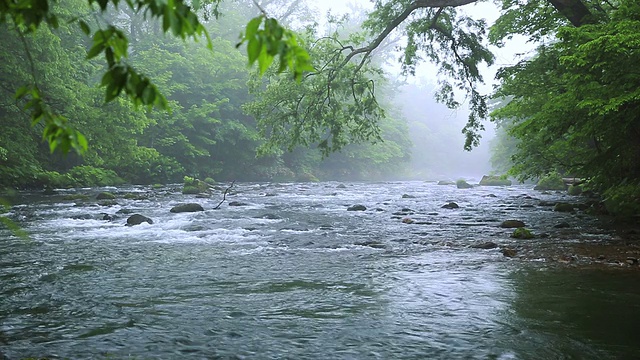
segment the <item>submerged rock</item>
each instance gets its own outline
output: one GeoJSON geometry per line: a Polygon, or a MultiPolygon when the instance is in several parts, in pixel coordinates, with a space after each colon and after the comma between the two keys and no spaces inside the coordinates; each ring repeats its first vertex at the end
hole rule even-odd
{"type": "Polygon", "coordinates": [[[101,213],[102,217],[101,219],[105,221],[112,221],[117,219],[118,218],[117,216],[105,213],[101,213]]]}
{"type": "Polygon", "coordinates": [[[541,200],[543,201],[540,201],[538,205],[541,206],[553,206],[557,203],[551,201],[547,201],[541,200]]]}
{"type": "Polygon", "coordinates": [[[571,212],[574,210],[574,206],[573,204],[565,203],[556,203],[553,210],[557,212],[571,212]]]}
{"type": "Polygon", "coordinates": [[[416,198],[416,196],[408,194],[403,194],[402,197],[404,199],[412,198],[416,198]]]}
{"type": "Polygon", "coordinates": [[[146,222],[150,224],[153,224],[153,220],[147,217],[140,214],[132,214],[127,220],[127,222],[126,226],[133,226],[138,225],[144,222],[146,222]]]}
{"type": "Polygon", "coordinates": [[[455,185],[455,182],[451,181],[443,180],[439,181],[438,181],[437,185],[455,185]]]}
{"type": "Polygon", "coordinates": [[[364,205],[356,204],[358,205],[354,205],[347,208],[347,211],[366,211],[367,209],[364,205]]]}
{"type": "Polygon", "coordinates": [[[517,250],[510,248],[502,248],[501,250],[502,254],[506,257],[513,257],[517,255],[517,250]]]}
{"type": "Polygon", "coordinates": [[[501,228],[521,228],[525,227],[525,223],[519,220],[504,220],[500,225],[501,228]]]}
{"type": "Polygon", "coordinates": [[[362,242],[358,242],[354,243],[354,245],[371,247],[371,248],[380,249],[384,249],[385,247],[386,246],[382,243],[377,241],[366,241],[362,242]]]}
{"type": "Polygon", "coordinates": [[[71,219],[78,220],[91,220],[95,218],[95,216],[90,214],[79,214],[81,215],[77,215],[71,216],[71,219]]]}
{"type": "Polygon", "coordinates": [[[471,248],[484,249],[493,249],[498,247],[498,245],[496,243],[492,242],[486,242],[479,244],[471,245],[471,248]]]}
{"type": "Polygon", "coordinates": [[[248,204],[243,202],[235,201],[233,201],[228,204],[230,206],[240,207],[238,206],[248,206],[248,204]]]}
{"type": "Polygon", "coordinates": [[[348,187],[344,184],[340,184],[335,187],[338,189],[345,189],[348,187]]]}
{"type": "Polygon", "coordinates": [[[402,223],[409,224],[413,224],[415,221],[412,219],[407,217],[402,219],[402,223]]]}
{"type": "Polygon", "coordinates": [[[283,218],[275,214],[269,213],[267,213],[262,215],[254,217],[254,218],[272,220],[278,220],[283,218]]]}
{"type": "Polygon", "coordinates": [[[170,212],[174,213],[195,212],[204,211],[203,207],[199,204],[195,203],[187,203],[185,204],[180,204],[175,206],[170,209],[170,212]]]}
{"type": "Polygon", "coordinates": [[[560,223],[559,223],[555,225],[554,224],[554,228],[568,228],[572,226],[568,223],[566,222],[562,222],[560,223]]]}

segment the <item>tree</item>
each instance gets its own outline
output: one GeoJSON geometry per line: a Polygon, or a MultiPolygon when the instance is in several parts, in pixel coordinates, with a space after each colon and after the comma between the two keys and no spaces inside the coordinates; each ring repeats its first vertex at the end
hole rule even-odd
{"type": "Polygon", "coordinates": [[[518,139],[514,171],[524,177],[537,177],[554,170],[559,172],[589,179],[591,188],[610,195],[623,188],[628,199],[640,199],[640,157],[640,74],[635,69],[640,60],[640,5],[635,1],[621,1],[610,7],[601,21],[576,27],[563,27],[558,30],[556,41],[539,47],[536,56],[504,70],[499,74],[501,84],[496,96],[512,99],[492,114],[495,119],[505,122],[510,134],[518,139]]]}
{"type": "MultiPolygon", "coordinates": [[[[125,93],[136,106],[156,107],[169,110],[167,100],[147,76],[140,72],[128,62],[130,41],[123,28],[107,16],[112,7],[117,9],[121,6],[127,8],[130,19],[130,36],[136,37],[132,20],[133,14],[143,14],[148,21],[159,21],[163,33],[170,33],[183,39],[204,40],[208,48],[212,47],[211,39],[198,14],[204,18],[217,17],[220,0],[213,0],[205,2],[193,2],[190,6],[182,0],[170,0],[165,3],[145,0],[88,0],[79,4],[74,14],[59,10],[68,8],[49,1],[28,0],[17,3],[9,0],[3,0],[0,4],[0,21],[18,34],[22,43],[26,44],[28,36],[34,35],[43,23],[50,29],[58,29],[61,24],[75,23],[84,33],[92,38],[92,44],[86,59],[91,59],[103,55],[107,65],[100,84],[105,88],[105,102],[115,100],[121,93],[125,93]],[[94,15],[95,21],[88,20],[94,15]]],[[[249,21],[240,43],[246,43],[250,64],[257,62],[262,73],[273,61],[275,57],[279,57],[279,71],[290,70],[297,79],[301,78],[303,72],[310,70],[308,55],[298,43],[295,34],[281,26],[277,21],[264,13],[249,21]]],[[[69,125],[66,117],[58,113],[46,102],[42,87],[36,77],[35,62],[28,50],[27,59],[32,69],[32,81],[16,90],[15,97],[24,102],[24,109],[30,111],[33,124],[44,124],[43,137],[48,141],[52,152],[58,148],[66,153],[72,148],[81,153],[87,149],[86,137],[69,125]]]]}

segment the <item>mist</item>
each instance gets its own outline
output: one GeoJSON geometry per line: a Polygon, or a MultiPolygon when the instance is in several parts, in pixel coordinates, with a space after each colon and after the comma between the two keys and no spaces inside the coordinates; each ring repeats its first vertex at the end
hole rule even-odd
{"type": "Polygon", "coordinates": [[[490,139],[494,136],[493,123],[485,124],[486,130],[482,132],[482,138],[479,146],[471,151],[465,151],[463,147],[465,139],[461,131],[467,120],[468,113],[464,105],[460,109],[452,110],[434,100],[434,87],[430,85],[412,83],[403,85],[394,100],[396,106],[406,120],[409,128],[410,137],[413,144],[408,172],[413,179],[436,180],[476,179],[491,172],[489,145],[490,139]]]}

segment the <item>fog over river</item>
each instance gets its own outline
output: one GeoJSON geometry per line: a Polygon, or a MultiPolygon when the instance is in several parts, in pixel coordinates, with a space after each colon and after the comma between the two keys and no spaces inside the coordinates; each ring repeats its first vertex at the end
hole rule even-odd
{"type": "Polygon", "coordinates": [[[530,186],[458,188],[417,181],[369,183],[237,183],[219,210],[215,210],[223,195],[216,191],[209,199],[181,194],[179,186],[156,189],[140,186],[62,191],[53,197],[23,192],[8,216],[30,234],[27,240],[0,228],[0,352],[7,358],[46,357],[54,359],[626,359],[639,357],[638,325],[640,318],[640,271],[624,263],[582,256],[574,249],[619,241],[619,236],[594,217],[581,213],[556,213],[548,203],[581,200],[564,194],[535,192],[530,186]],[[506,219],[520,219],[538,236],[529,240],[510,238],[512,230],[498,227],[506,219]],[[185,202],[198,202],[206,211],[193,213],[169,213],[174,205],[185,202]],[[127,212],[149,216],[155,223],[126,227],[127,212]],[[98,204],[94,196],[105,189],[119,196],[114,203],[98,204]],[[77,192],[89,194],[91,200],[63,201],[64,195],[77,192]],[[365,205],[366,211],[346,211],[353,204],[365,205]],[[498,246],[489,250],[472,246],[491,242],[498,246]],[[503,256],[504,248],[518,251],[514,257],[503,256]],[[460,206],[456,209],[441,208],[451,200],[460,206]],[[104,213],[116,218],[102,221],[104,213]]]}

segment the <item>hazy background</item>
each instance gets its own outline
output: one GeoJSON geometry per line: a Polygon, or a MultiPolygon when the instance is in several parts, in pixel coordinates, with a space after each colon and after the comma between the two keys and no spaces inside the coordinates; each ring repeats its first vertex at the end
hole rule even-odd
{"type": "MultiPolygon", "coordinates": [[[[387,70],[405,84],[393,102],[407,122],[413,143],[411,167],[410,171],[416,179],[455,179],[461,177],[476,178],[491,172],[490,155],[490,142],[495,133],[494,123],[486,122],[480,145],[469,152],[463,150],[464,136],[461,131],[467,121],[468,113],[466,103],[456,110],[452,110],[434,100],[434,93],[437,82],[437,69],[432,63],[422,63],[417,67],[415,76],[407,77],[400,74],[400,66],[395,60],[384,65],[387,70]]],[[[502,48],[493,48],[496,57],[495,66],[483,68],[483,72],[486,84],[480,88],[488,94],[491,92],[496,70],[502,66],[514,64],[519,60],[518,54],[526,54],[533,48],[532,44],[525,43],[524,38],[515,37],[502,48]]],[[[329,11],[333,14],[355,14],[364,9],[372,9],[373,4],[366,0],[355,0],[349,1],[329,0],[310,4],[310,7],[317,10],[322,19],[329,11]]],[[[465,6],[461,9],[483,18],[492,23],[499,15],[498,9],[493,3],[482,3],[465,6]]]]}

